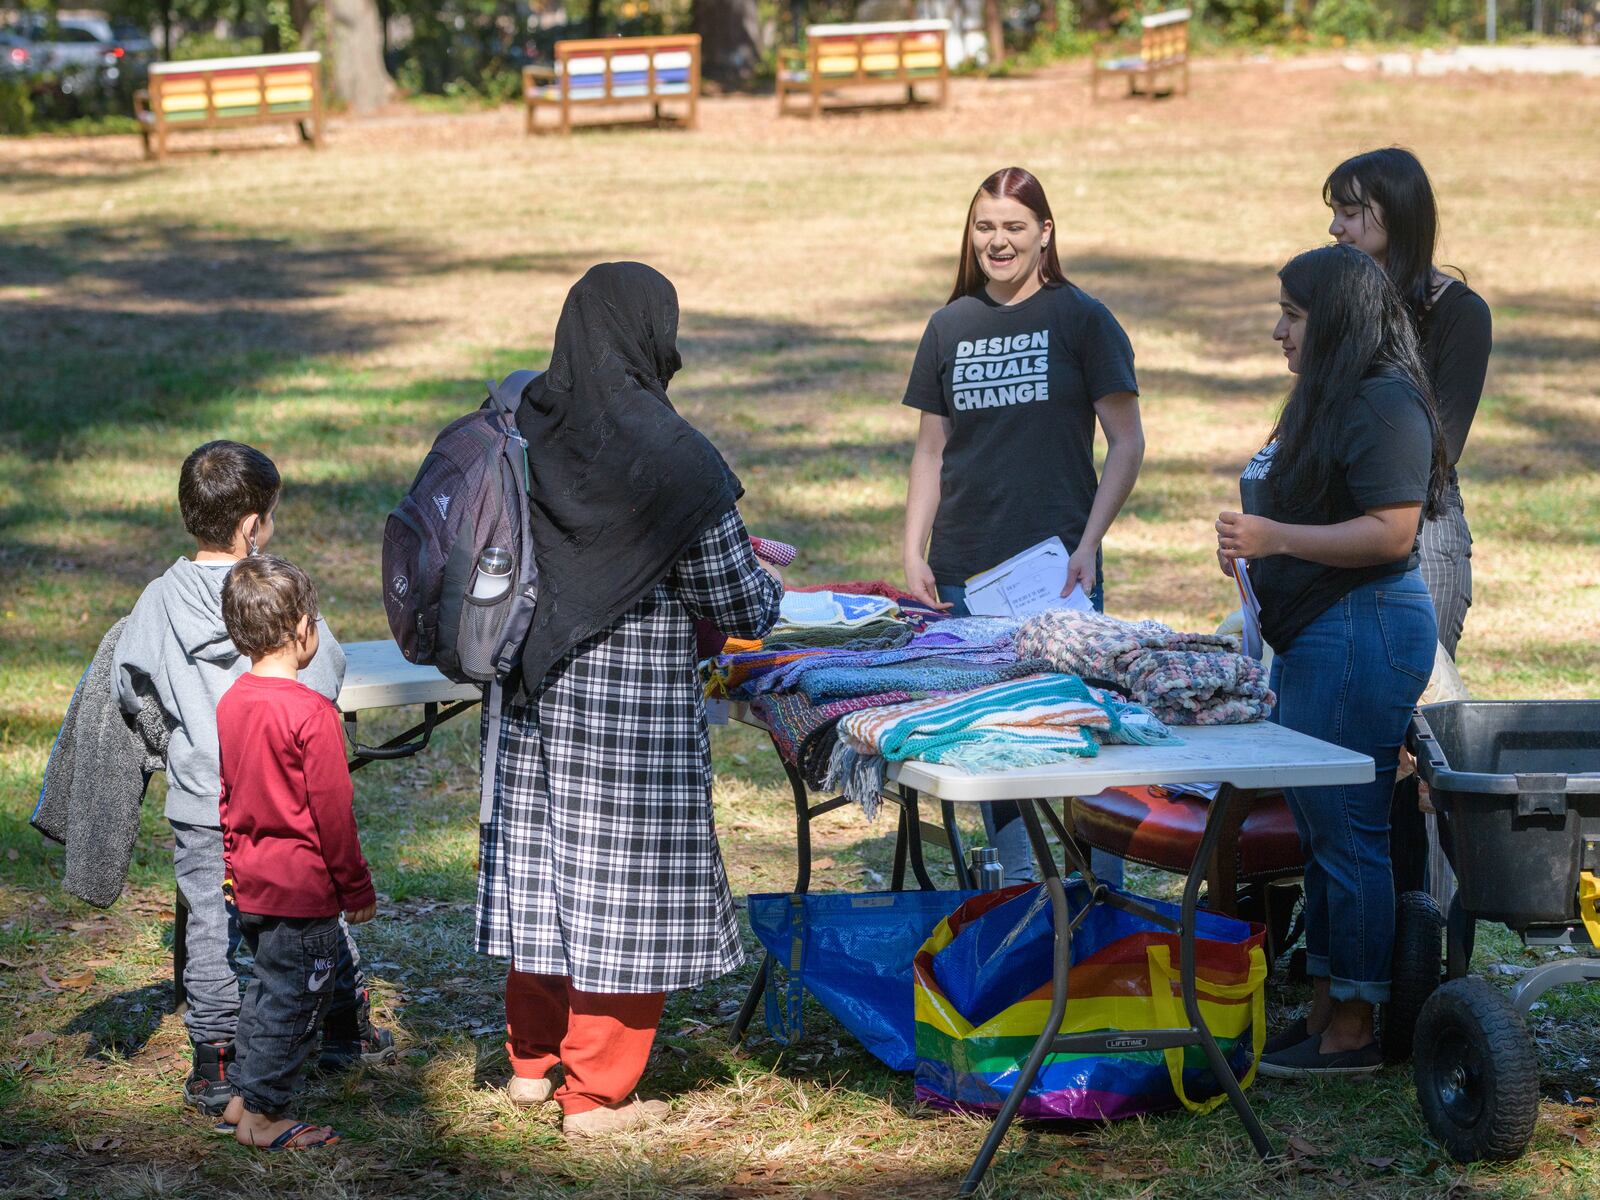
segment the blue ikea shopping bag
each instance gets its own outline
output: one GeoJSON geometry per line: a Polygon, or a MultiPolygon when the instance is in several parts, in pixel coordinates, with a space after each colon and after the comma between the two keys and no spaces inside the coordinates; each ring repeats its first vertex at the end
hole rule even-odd
{"type": "Polygon", "coordinates": [[[965,901],[983,893],[967,891],[910,891],[842,894],[751,894],[746,906],[752,929],[771,957],[774,970],[766,990],[766,1018],[771,1037],[787,1046],[802,1036],[804,995],[807,991],[873,1054],[894,1070],[909,1070],[915,1065],[912,960],[937,925],[965,901]],[[780,985],[780,969],[788,975],[780,985]]]}

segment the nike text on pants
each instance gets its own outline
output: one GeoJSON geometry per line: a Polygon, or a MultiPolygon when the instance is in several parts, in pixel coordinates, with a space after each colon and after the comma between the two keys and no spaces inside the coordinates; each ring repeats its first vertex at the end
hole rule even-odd
{"type": "Polygon", "coordinates": [[[278,1115],[289,1106],[294,1084],[315,1042],[335,988],[341,936],[338,917],[281,917],[239,913],[240,935],[255,957],[254,979],[241,1007],[236,1038],[236,1060],[233,1073],[234,1090],[251,1112],[278,1115]]]}

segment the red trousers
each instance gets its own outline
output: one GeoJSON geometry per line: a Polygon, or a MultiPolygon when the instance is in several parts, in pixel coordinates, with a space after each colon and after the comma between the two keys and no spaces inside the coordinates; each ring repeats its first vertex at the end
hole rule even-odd
{"type": "Polygon", "coordinates": [[[566,1115],[624,1103],[643,1074],[664,1005],[665,993],[615,994],[585,992],[571,986],[568,977],[525,973],[511,969],[506,983],[507,1048],[516,1077],[543,1079],[559,1061],[564,1070],[564,1082],[554,1095],[566,1115]]]}

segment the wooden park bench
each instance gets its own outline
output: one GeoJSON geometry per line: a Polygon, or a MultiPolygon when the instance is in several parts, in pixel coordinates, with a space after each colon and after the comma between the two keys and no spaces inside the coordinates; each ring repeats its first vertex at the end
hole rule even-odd
{"type": "Polygon", "coordinates": [[[888,85],[904,89],[907,105],[919,102],[914,86],[921,81],[938,82],[937,104],[943,105],[948,99],[949,72],[945,46],[951,22],[941,19],[808,26],[806,46],[780,49],[776,86],[779,114],[805,112],[814,117],[822,112],[824,96],[833,97],[840,89],[862,85],[888,85]],[[788,98],[796,94],[809,98],[804,106],[791,105],[788,98]]]}
{"type": "Polygon", "coordinates": [[[537,117],[540,107],[559,107],[561,133],[570,134],[572,108],[576,105],[651,104],[654,122],[663,121],[662,100],[685,101],[687,108],[681,123],[688,129],[696,126],[701,64],[701,37],[697,34],[559,41],[555,45],[555,67],[531,65],[522,69],[527,133],[541,132],[537,117]]]}
{"type": "Polygon", "coordinates": [[[1189,88],[1189,41],[1190,9],[1185,8],[1167,11],[1142,18],[1139,51],[1137,55],[1108,59],[1096,58],[1091,83],[1092,99],[1098,99],[1098,87],[1102,76],[1121,76],[1128,81],[1128,95],[1147,95],[1151,97],[1173,92],[1172,79],[1181,78],[1181,92],[1187,96],[1189,88]],[[1167,83],[1164,92],[1157,80],[1167,83]]]}
{"type": "Polygon", "coordinates": [[[305,52],[157,63],[149,67],[148,88],[135,92],[134,103],[147,157],[166,158],[168,134],[174,130],[209,129],[265,123],[292,123],[298,126],[302,139],[314,148],[322,145],[323,103],[320,76],[321,53],[305,52]]]}

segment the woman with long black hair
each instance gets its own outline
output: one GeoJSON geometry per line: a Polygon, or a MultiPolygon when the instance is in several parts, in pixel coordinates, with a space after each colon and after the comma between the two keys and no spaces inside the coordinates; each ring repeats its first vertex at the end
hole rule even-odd
{"type": "Polygon", "coordinates": [[[1436,511],[1447,480],[1445,451],[1412,318],[1397,289],[1373,259],[1351,247],[1336,245],[1298,255],[1279,272],[1281,316],[1274,331],[1296,380],[1268,441],[1240,477],[1243,513],[1223,512],[1216,522],[1219,562],[1226,573],[1246,568],[1260,605],[1263,636],[1276,652],[1272,672],[1279,724],[1373,757],[1376,778],[1365,785],[1289,789],[1288,798],[1304,847],[1308,967],[1316,993],[1309,1015],[1272,1039],[1260,1067],[1265,1075],[1366,1074],[1383,1064],[1374,1035],[1373,1007],[1388,1000],[1396,901],[1389,842],[1390,799],[1406,724],[1431,672],[1438,633],[1432,604],[1417,567],[1422,515],[1436,511]]]}
{"type": "MultiPolygon", "coordinates": [[[[946,305],[932,315],[919,346],[902,402],[921,413],[908,483],[903,546],[907,589],[927,603],[965,615],[965,580],[1054,535],[1060,537],[1070,556],[1064,595],[1079,585],[1096,609],[1103,609],[1100,544],[1135,484],[1145,450],[1132,346],[1106,306],[1067,280],[1059,259],[1053,215],[1040,180],[1021,167],[1008,167],[984,179],[968,207],[954,288],[946,305]],[[1108,443],[1102,476],[1096,477],[1093,454],[1097,422],[1108,443]]],[[[999,848],[1007,884],[1033,879],[1033,857],[1016,804],[983,805],[991,842],[999,848]]],[[[1121,882],[1121,860],[1095,851],[1095,871],[1114,883],[1121,882]]]]}
{"type": "Polygon", "coordinates": [[[1456,473],[1483,390],[1492,342],[1492,319],[1486,302],[1462,280],[1446,274],[1435,265],[1438,220],[1434,189],[1421,163],[1410,151],[1395,146],[1363,153],[1338,165],[1323,184],[1323,199],[1333,213],[1328,232],[1338,242],[1356,247],[1382,265],[1395,284],[1418,326],[1422,359],[1433,394],[1447,452],[1448,482],[1437,513],[1424,524],[1420,545],[1420,569],[1436,608],[1440,643],[1454,659],[1471,599],[1471,540],[1456,473]]]}
{"type": "Polygon", "coordinates": [[[666,389],[679,367],[677,294],[667,278],[641,263],[608,263],[594,267],[571,289],[557,325],[549,370],[527,386],[516,418],[529,458],[531,537],[538,568],[538,603],[505,711],[484,721],[483,754],[499,756],[490,813],[481,830],[476,944],[480,952],[511,959],[505,994],[513,1103],[559,1102],[568,1136],[608,1133],[652,1122],[666,1111],[663,1102],[628,1099],[645,1067],[667,991],[696,986],[739,966],[745,957],[713,823],[708,735],[695,655],[695,618],[736,636],[761,637],[777,620],[783,585],[758,564],[735,504],[743,489],[713,445],[675,412],[666,389]],[[549,1075],[558,1063],[565,1074],[559,1089],[549,1075]]]}

